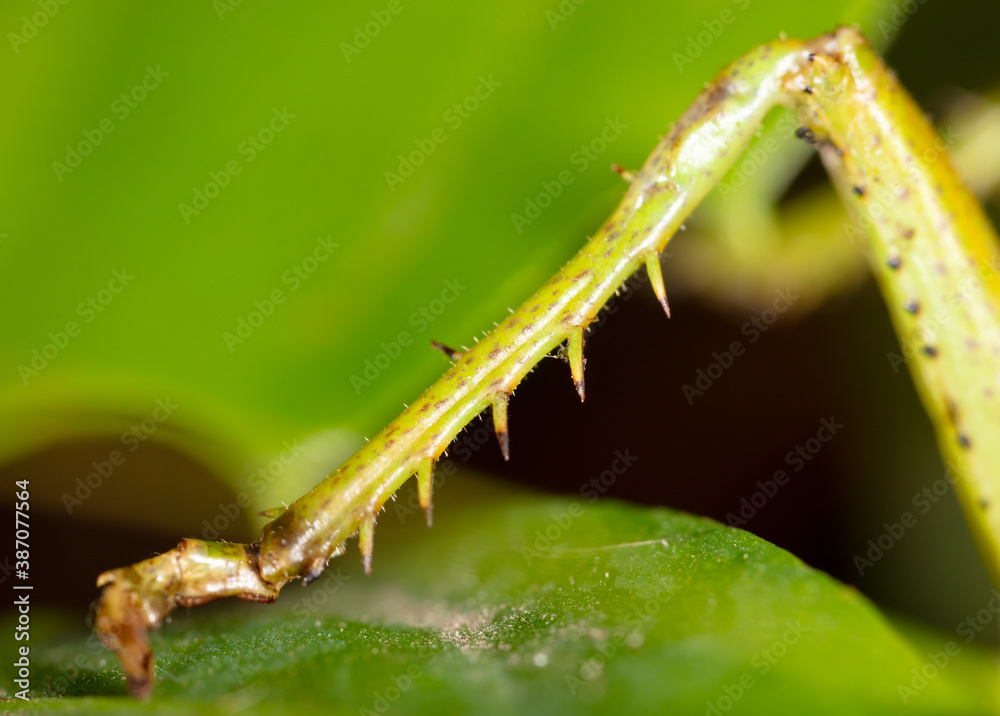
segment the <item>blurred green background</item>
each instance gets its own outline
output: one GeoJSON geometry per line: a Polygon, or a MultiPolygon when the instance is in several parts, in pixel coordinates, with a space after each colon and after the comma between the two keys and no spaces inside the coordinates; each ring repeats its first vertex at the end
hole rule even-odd
{"type": "MultiPolygon", "coordinates": [[[[429,341],[467,345],[550,276],[611,210],[625,187],[609,169],[612,162],[635,168],[720,66],[781,32],[808,38],[844,22],[860,22],[931,115],[945,117],[959,97],[995,91],[1000,57],[992,36],[1000,10],[987,2],[835,2],[807,5],[780,0],[717,0],[705,3],[512,2],[501,5],[406,1],[268,6],[245,2],[62,4],[54,0],[0,5],[0,96],[6,100],[0,149],[0,443],[1,509],[11,513],[15,480],[31,479],[35,599],[82,627],[99,571],[145,558],[187,536],[250,540],[262,522],[255,511],[295,499],[385,424],[448,366],[429,341]],[[511,220],[563,170],[574,178],[527,226],[511,220]],[[583,152],[610,122],[622,128],[601,152],[583,152]]],[[[622,449],[641,459],[606,495],[725,519],[832,415],[846,428],[743,526],[858,589],[890,612],[945,631],[981,607],[991,592],[952,495],[947,493],[873,569],[860,575],[853,560],[945,472],[907,374],[893,372],[885,354],[899,349],[871,281],[783,318],[704,396],[689,406],[681,391],[761,308],[693,290],[679,292],[668,324],[646,287],[622,301],[588,340],[588,401],[580,406],[562,361],[543,361],[511,402],[512,462],[504,464],[475,421],[451,455],[463,468],[572,497],[622,449]]],[[[790,145],[767,171],[790,176],[806,166],[788,197],[823,193],[807,151],[790,145]]],[[[687,265],[681,248],[666,270],[682,284],[687,265]]],[[[708,215],[676,243],[713,234],[708,215]]],[[[410,540],[424,539],[422,528],[411,521],[410,540]]]]}

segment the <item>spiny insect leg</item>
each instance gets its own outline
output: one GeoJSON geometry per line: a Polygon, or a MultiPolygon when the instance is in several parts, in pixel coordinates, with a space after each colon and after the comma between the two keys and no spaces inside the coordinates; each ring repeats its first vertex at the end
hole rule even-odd
{"type": "Polygon", "coordinates": [[[195,606],[225,596],[237,596],[246,601],[269,603],[275,600],[285,581],[270,582],[262,578],[258,570],[258,553],[256,544],[219,543],[185,538],[176,548],[136,564],[102,573],[96,582],[102,590],[95,617],[95,632],[104,646],[117,654],[124,669],[130,694],[139,697],[149,696],[154,682],[154,660],[147,631],[157,628],[175,606],[195,606]]]}

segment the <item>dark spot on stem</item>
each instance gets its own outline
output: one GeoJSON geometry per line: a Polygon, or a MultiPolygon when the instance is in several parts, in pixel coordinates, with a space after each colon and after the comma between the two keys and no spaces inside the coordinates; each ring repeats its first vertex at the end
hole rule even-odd
{"type": "Polygon", "coordinates": [[[897,255],[893,255],[888,258],[886,262],[889,268],[893,270],[899,270],[902,264],[901,258],[897,255]]]}
{"type": "Polygon", "coordinates": [[[810,144],[815,144],[816,140],[814,132],[809,127],[800,127],[795,132],[796,137],[810,144]]]}
{"type": "Polygon", "coordinates": [[[858,197],[863,197],[865,193],[865,189],[863,187],[859,186],[854,186],[853,188],[852,186],[852,190],[858,197]]]}
{"type": "Polygon", "coordinates": [[[967,435],[963,433],[959,433],[957,437],[958,443],[962,448],[967,449],[971,448],[971,441],[967,435]]]}
{"type": "Polygon", "coordinates": [[[923,347],[923,351],[928,357],[935,358],[938,356],[938,350],[936,347],[929,345],[923,347]]]}
{"type": "Polygon", "coordinates": [[[914,299],[907,302],[904,306],[904,310],[914,315],[918,314],[920,310],[920,305],[918,301],[914,299]]]}

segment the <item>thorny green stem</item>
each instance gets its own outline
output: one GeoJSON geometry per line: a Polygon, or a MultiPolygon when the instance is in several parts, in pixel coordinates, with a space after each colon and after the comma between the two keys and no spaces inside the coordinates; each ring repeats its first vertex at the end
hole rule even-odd
{"type": "Polygon", "coordinates": [[[995,235],[977,203],[959,182],[920,111],[856,29],[842,28],[809,42],[782,39],[759,47],[724,69],[663,138],[640,171],[626,176],[631,184],[617,209],[570,262],[471,351],[454,355],[454,366],[393,422],[327,478],[266,525],[252,545],[218,544],[187,539],[172,551],[130,567],[104,572],[97,583],[103,587],[96,628],[104,644],[120,656],[132,695],[149,695],[153,682],[153,659],[147,636],[176,605],[194,605],[226,595],[270,603],[290,580],[314,581],[351,535],[357,532],[366,570],[370,570],[374,520],[388,498],[411,476],[417,474],[420,499],[430,518],[433,462],[471,419],[491,405],[503,452],[508,457],[506,415],[508,395],[541,358],[565,341],[573,379],[583,400],[583,333],[610,296],[643,264],[669,316],[658,256],[681,224],[740,155],[771,108],[780,104],[796,107],[806,128],[798,136],[816,144],[828,169],[849,205],[870,225],[872,263],[904,346],[918,339],[923,352],[909,363],[945,453],[959,464],[959,493],[995,576],[1000,576],[1000,523],[995,505],[1000,462],[1000,413],[995,392],[1000,389],[1000,262],[995,235]],[[979,280],[957,301],[954,292],[968,276],[979,280]]]}

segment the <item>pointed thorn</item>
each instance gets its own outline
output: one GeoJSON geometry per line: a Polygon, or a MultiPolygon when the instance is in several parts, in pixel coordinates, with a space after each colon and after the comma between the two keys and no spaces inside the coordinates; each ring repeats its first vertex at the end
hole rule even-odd
{"type": "Polygon", "coordinates": [[[629,182],[633,181],[635,177],[635,172],[625,169],[621,166],[616,163],[612,163],[611,167],[614,172],[618,174],[624,179],[629,182]]]}
{"type": "Polygon", "coordinates": [[[275,519],[285,512],[287,508],[283,506],[284,507],[272,508],[264,510],[258,512],[258,515],[264,517],[275,519]]]}
{"type": "Polygon", "coordinates": [[[375,515],[371,514],[362,519],[359,529],[359,547],[363,562],[365,574],[370,575],[371,571],[373,548],[373,542],[375,522],[375,515]]]}
{"type": "Polygon", "coordinates": [[[495,398],[492,409],[494,427],[505,461],[509,461],[509,440],[507,414],[508,394],[501,394],[495,398]]]}
{"type": "Polygon", "coordinates": [[[448,358],[454,362],[456,362],[462,358],[464,354],[462,352],[452,348],[433,339],[431,342],[432,347],[444,353],[448,358]]]}
{"type": "Polygon", "coordinates": [[[434,463],[432,459],[426,459],[421,462],[418,468],[417,476],[418,482],[418,493],[420,505],[425,512],[428,527],[432,526],[432,516],[433,512],[432,501],[432,479],[434,463]]]}
{"type": "Polygon", "coordinates": [[[571,331],[568,338],[568,357],[571,369],[572,378],[582,403],[585,399],[584,369],[585,361],[583,355],[583,345],[584,341],[583,332],[583,328],[578,327],[571,331]]]}
{"type": "Polygon", "coordinates": [[[653,253],[647,259],[647,273],[656,295],[668,318],[671,314],[669,305],[667,301],[666,292],[663,280],[659,254],[653,253]]]}

